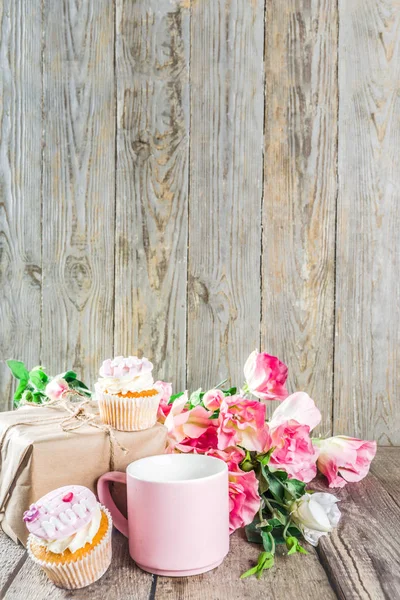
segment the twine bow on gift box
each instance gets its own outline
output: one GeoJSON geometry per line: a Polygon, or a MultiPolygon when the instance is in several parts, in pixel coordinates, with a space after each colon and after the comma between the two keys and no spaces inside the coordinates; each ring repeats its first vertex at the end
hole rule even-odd
{"type": "MultiPolygon", "coordinates": [[[[108,435],[110,446],[109,470],[113,471],[115,467],[115,447],[117,446],[122,452],[127,453],[128,451],[118,440],[112,427],[99,421],[97,415],[87,411],[87,406],[90,405],[91,400],[77,391],[68,389],[63,392],[59,398],[53,400],[49,400],[42,404],[26,401],[21,402],[21,406],[47,407],[62,408],[69,414],[61,421],[60,426],[63,431],[68,432],[74,431],[85,425],[97,428],[108,435]],[[72,402],[70,398],[75,396],[83,397],[84,399],[78,403],[72,402]]],[[[33,419],[29,420],[25,419],[12,424],[4,430],[0,440],[0,456],[4,441],[10,429],[19,425],[33,425],[43,422],[38,419],[33,419]]],[[[53,419],[47,419],[46,422],[60,422],[60,417],[58,416],[53,419]]]]}
{"type": "MultiPolygon", "coordinates": [[[[92,413],[88,413],[85,408],[85,405],[90,403],[90,399],[86,398],[76,406],[67,397],[72,393],[68,391],[63,393],[68,396],[60,401],[56,401],[53,403],[60,405],[71,414],[62,421],[60,425],[64,432],[73,431],[84,425],[89,425],[103,431],[108,435],[110,444],[110,462],[109,460],[110,471],[113,471],[115,466],[115,446],[117,446],[122,452],[127,453],[128,451],[125,447],[121,445],[115,435],[113,428],[109,425],[96,421],[96,415],[92,413]]],[[[73,391],[72,395],[82,395],[78,393],[73,391]]]]}

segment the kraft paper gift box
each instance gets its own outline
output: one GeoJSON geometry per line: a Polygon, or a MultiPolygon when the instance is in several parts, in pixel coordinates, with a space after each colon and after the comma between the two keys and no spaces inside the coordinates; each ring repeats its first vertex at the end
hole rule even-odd
{"type": "MultiPolygon", "coordinates": [[[[4,532],[13,540],[26,545],[28,532],[22,519],[23,513],[31,504],[55,488],[70,484],[84,485],[96,493],[96,486],[98,478],[107,471],[113,470],[124,471],[129,463],[140,458],[163,453],[165,449],[167,432],[164,426],[157,424],[151,429],[134,432],[125,432],[113,430],[111,437],[106,431],[89,424],[76,423],[77,429],[65,431],[62,426],[70,416],[62,407],[40,407],[24,406],[17,410],[0,414],[0,525],[4,532]],[[110,464],[111,452],[113,456],[110,464]]],[[[115,501],[122,510],[126,504],[126,493],[121,485],[115,491],[115,501]]],[[[74,426],[73,418],[69,420],[70,427],[74,426]]]]}

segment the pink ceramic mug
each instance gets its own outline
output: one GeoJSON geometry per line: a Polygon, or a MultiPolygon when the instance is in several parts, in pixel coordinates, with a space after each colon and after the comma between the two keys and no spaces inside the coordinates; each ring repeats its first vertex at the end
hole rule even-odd
{"type": "Polygon", "coordinates": [[[106,473],[98,480],[98,493],[100,501],[111,511],[115,527],[129,538],[130,555],[140,568],[151,573],[172,576],[182,576],[198,574],[211,570],[221,564],[229,549],[229,505],[227,465],[221,460],[213,457],[191,454],[170,454],[144,458],[129,464],[125,473],[117,472],[106,473]],[[128,520],[121,514],[112,500],[108,482],[122,482],[127,484],[128,520]]]}

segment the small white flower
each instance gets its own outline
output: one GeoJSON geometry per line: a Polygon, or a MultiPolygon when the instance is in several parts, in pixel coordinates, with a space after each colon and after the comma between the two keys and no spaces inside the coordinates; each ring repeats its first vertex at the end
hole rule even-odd
{"type": "Polygon", "coordinates": [[[341,515],[339,508],[337,506],[338,499],[333,494],[325,493],[316,493],[312,494],[306,493],[299,500],[294,503],[291,515],[293,520],[301,529],[306,540],[314,546],[318,545],[319,538],[332,531],[332,529],[338,525],[341,515]]]}

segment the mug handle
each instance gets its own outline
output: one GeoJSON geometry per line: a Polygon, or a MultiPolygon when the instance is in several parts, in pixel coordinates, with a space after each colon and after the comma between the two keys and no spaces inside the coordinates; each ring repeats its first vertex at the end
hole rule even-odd
{"type": "Polygon", "coordinates": [[[115,526],[124,536],[128,537],[128,521],[117,508],[111,495],[109,487],[109,482],[113,482],[124,483],[126,486],[126,473],[117,471],[113,471],[105,474],[100,477],[97,484],[97,491],[100,502],[108,508],[111,514],[115,526]]]}

